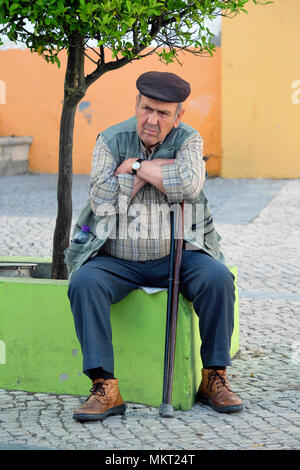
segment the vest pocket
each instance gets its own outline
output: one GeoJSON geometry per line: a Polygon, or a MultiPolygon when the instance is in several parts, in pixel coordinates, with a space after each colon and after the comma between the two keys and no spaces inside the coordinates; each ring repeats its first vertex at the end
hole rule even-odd
{"type": "Polygon", "coordinates": [[[65,262],[67,266],[69,276],[77,266],[81,265],[91,256],[92,246],[94,239],[83,244],[79,244],[71,242],[68,248],[64,252],[65,262]]]}

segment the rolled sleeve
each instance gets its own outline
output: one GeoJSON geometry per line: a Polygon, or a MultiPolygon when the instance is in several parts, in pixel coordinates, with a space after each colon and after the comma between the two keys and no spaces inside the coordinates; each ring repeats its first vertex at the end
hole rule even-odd
{"type": "Polygon", "coordinates": [[[193,202],[198,196],[203,186],[205,179],[205,163],[203,159],[203,140],[197,131],[187,138],[177,153],[173,164],[167,165],[162,165],[161,169],[162,175],[162,181],[169,203],[181,202],[183,200],[190,202],[193,202]]]}

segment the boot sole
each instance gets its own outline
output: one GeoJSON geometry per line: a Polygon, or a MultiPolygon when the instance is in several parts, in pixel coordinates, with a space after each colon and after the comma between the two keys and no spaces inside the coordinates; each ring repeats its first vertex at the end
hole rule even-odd
{"type": "Polygon", "coordinates": [[[114,415],[124,414],[126,410],[126,405],[124,404],[113,408],[111,408],[100,414],[88,413],[82,413],[74,414],[72,418],[78,421],[86,421],[103,420],[109,416],[114,415]]]}
{"type": "Polygon", "coordinates": [[[196,402],[206,405],[210,406],[213,410],[218,412],[221,413],[232,413],[241,411],[245,408],[243,404],[239,405],[233,405],[229,406],[219,407],[215,405],[214,404],[211,399],[201,396],[198,395],[196,398],[196,402]]]}

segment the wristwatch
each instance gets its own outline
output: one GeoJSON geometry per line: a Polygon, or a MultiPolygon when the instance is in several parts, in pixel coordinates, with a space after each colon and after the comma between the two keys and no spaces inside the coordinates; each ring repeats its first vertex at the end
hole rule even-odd
{"type": "Polygon", "coordinates": [[[141,167],[141,162],[144,160],[140,158],[141,159],[137,159],[132,165],[132,174],[135,175],[137,174],[137,169],[138,171],[141,167]]]}

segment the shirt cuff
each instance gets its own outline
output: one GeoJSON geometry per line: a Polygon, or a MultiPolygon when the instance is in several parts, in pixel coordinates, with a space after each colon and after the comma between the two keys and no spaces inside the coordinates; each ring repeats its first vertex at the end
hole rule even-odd
{"type": "Polygon", "coordinates": [[[174,163],[169,165],[162,165],[161,168],[162,182],[167,196],[168,202],[173,203],[181,202],[183,199],[183,191],[181,177],[179,174],[177,166],[174,163]]]}

